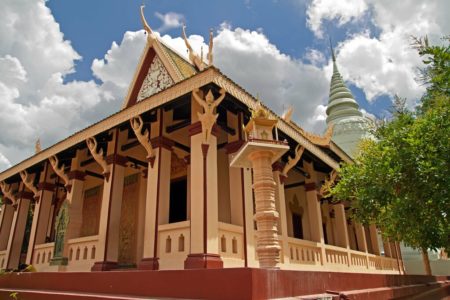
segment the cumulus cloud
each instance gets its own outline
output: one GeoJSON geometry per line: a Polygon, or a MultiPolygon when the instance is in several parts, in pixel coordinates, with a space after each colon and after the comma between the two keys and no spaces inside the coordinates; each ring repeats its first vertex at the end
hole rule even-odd
{"type": "Polygon", "coordinates": [[[0,153],[0,170],[5,169],[11,167],[11,163],[10,162],[4,155],[0,153]]]}
{"type": "Polygon", "coordinates": [[[173,12],[169,12],[165,14],[162,14],[156,11],[155,15],[157,18],[161,20],[162,24],[157,30],[159,32],[164,32],[169,30],[172,29],[181,27],[185,21],[184,22],[185,19],[183,15],[178,13],[173,12]]]}
{"type": "Polygon", "coordinates": [[[0,12],[0,19],[2,23],[0,27],[0,95],[0,127],[2,131],[0,135],[0,170],[20,161],[33,153],[35,141],[40,137],[44,148],[117,110],[120,106],[129,78],[140,56],[131,51],[134,47],[128,44],[135,44],[142,52],[142,42],[145,38],[143,33],[125,34],[123,42],[126,49],[132,54],[132,58],[126,59],[122,52],[116,49],[121,47],[114,43],[104,60],[96,61],[94,73],[104,83],[98,84],[92,80],[64,82],[64,77],[73,71],[76,60],[81,59],[80,55],[74,50],[69,41],[65,40],[59,26],[54,19],[44,0],[24,2],[6,0],[0,12]],[[129,64],[122,68],[119,59],[129,64]],[[103,105],[107,102],[111,105],[103,105]]]}
{"type": "MultiPolygon", "coordinates": [[[[293,120],[309,130],[321,132],[325,125],[317,110],[317,106],[325,103],[328,95],[329,79],[324,71],[319,67],[291,57],[283,53],[267,39],[263,32],[247,30],[240,28],[233,29],[228,25],[222,26],[214,40],[214,64],[226,75],[254,95],[259,95],[262,101],[275,111],[280,114],[288,107],[292,105],[294,109],[293,120]],[[310,118],[313,114],[316,118],[310,118]]],[[[186,57],[187,50],[183,40],[165,35],[161,39],[186,57]]],[[[202,36],[192,35],[188,39],[198,54],[203,46],[205,56],[207,47],[202,36]]],[[[316,54],[315,61],[320,61],[320,55],[316,54]]]]}
{"type": "Polygon", "coordinates": [[[324,20],[336,20],[338,26],[340,26],[351,21],[359,19],[364,13],[367,10],[368,6],[365,0],[342,0],[338,1],[332,0],[313,0],[307,10],[307,24],[316,35],[321,38],[323,37],[323,31],[322,24],[324,20]]]}
{"type": "Polygon", "coordinates": [[[313,0],[307,8],[308,25],[317,37],[323,37],[322,24],[326,21],[334,21],[338,27],[348,23],[352,26],[351,22],[365,17],[369,19],[372,24],[380,32],[371,32],[367,29],[363,29],[347,38],[338,45],[338,64],[344,79],[363,90],[368,100],[374,102],[379,96],[386,95],[392,97],[396,94],[407,98],[409,107],[414,106],[424,91],[424,86],[417,82],[417,68],[422,66],[421,60],[416,51],[410,45],[412,36],[421,36],[428,35],[434,42],[447,33],[450,23],[447,13],[450,9],[450,2],[445,0],[428,1],[419,3],[413,0],[399,1],[356,0],[350,1],[313,0]]]}

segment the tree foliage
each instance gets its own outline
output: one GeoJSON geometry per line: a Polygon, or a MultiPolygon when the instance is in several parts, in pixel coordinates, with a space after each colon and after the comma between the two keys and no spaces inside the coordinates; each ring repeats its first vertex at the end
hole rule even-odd
{"type": "MultiPolygon", "coordinates": [[[[427,91],[422,100],[424,105],[416,112],[411,112],[402,107],[395,107],[392,120],[381,125],[375,132],[375,139],[361,141],[361,150],[354,164],[343,164],[340,173],[340,180],[331,191],[335,198],[342,200],[350,200],[355,210],[354,217],[362,223],[375,223],[387,237],[403,242],[415,248],[427,249],[450,248],[450,98],[449,94],[450,68],[449,46],[429,46],[425,38],[418,50],[427,65],[423,72],[426,76],[428,85],[427,91]]],[[[399,98],[397,103],[402,103],[399,98]]]]}

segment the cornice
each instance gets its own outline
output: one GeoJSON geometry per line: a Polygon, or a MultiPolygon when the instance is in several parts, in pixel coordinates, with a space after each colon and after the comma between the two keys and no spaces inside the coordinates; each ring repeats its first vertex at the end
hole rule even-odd
{"type": "Polygon", "coordinates": [[[48,159],[50,157],[59,153],[66,149],[79,143],[84,143],[87,138],[91,137],[117,126],[122,123],[127,122],[133,117],[158,107],[172,100],[192,91],[192,89],[199,88],[211,82],[217,74],[216,68],[208,68],[197,75],[176,83],[168,89],[164,90],[145,99],[128,108],[122,110],[74,134],[46,149],[23,161],[0,174],[0,182],[38,163],[48,159]]]}
{"type": "MultiPolygon", "coordinates": [[[[153,95],[143,100],[128,108],[122,110],[74,134],[46,149],[23,161],[0,174],[0,181],[4,180],[53,156],[79,143],[84,143],[86,139],[101,133],[125,122],[129,122],[131,118],[158,107],[174,99],[191,92],[194,88],[199,88],[211,82],[215,83],[219,86],[226,89],[226,91],[251,109],[257,109],[257,100],[242,88],[224,75],[219,70],[212,66],[193,76],[177,83],[167,89],[153,95]]],[[[328,165],[334,169],[339,169],[339,163],[334,160],[304,136],[304,131],[292,122],[287,122],[273,112],[267,106],[263,107],[269,111],[270,117],[278,120],[277,127],[292,138],[298,143],[317,157],[321,159],[328,165]]]]}
{"type": "MultiPolygon", "coordinates": [[[[328,165],[334,169],[339,169],[339,163],[334,160],[330,157],[318,147],[305,137],[303,130],[297,126],[287,122],[277,115],[266,106],[261,104],[269,113],[270,117],[278,120],[277,127],[292,138],[306,149],[322,160],[328,165]]],[[[242,88],[217,70],[218,76],[214,77],[214,82],[243,103],[253,110],[258,109],[258,100],[252,96],[242,88]]]]}

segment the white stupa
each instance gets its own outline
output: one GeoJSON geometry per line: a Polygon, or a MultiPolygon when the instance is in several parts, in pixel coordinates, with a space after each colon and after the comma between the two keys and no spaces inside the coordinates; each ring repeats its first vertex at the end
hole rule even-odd
{"type": "Polygon", "coordinates": [[[333,49],[331,48],[333,64],[333,73],[330,86],[330,92],[328,106],[326,110],[327,116],[326,122],[328,126],[334,126],[332,140],[342,149],[348,154],[353,157],[356,155],[359,142],[362,138],[366,138],[370,137],[369,129],[373,126],[373,122],[364,116],[359,110],[359,105],[355,100],[351,92],[344,83],[343,79],[338,70],[333,49]]]}

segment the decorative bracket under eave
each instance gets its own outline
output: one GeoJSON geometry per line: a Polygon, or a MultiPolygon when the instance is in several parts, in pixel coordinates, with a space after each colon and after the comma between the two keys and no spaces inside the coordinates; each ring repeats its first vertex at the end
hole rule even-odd
{"type": "Polygon", "coordinates": [[[0,183],[0,190],[1,188],[3,195],[4,193],[5,198],[8,198],[12,203],[10,204],[15,205],[17,202],[17,198],[12,193],[12,189],[11,185],[7,184],[3,181],[1,182],[0,183]]]}
{"type": "Polygon", "coordinates": [[[319,193],[320,194],[322,198],[327,198],[330,196],[330,192],[331,188],[335,185],[335,182],[338,176],[338,172],[337,171],[333,169],[329,176],[329,178],[325,180],[324,184],[321,187],[319,193]]]}
{"type": "Polygon", "coordinates": [[[287,164],[284,167],[282,173],[281,171],[281,175],[287,177],[287,173],[297,164],[301,157],[305,149],[304,147],[299,144],[296,148],[295,150],[295,154],[294,158],[290,157],[289,156],[287,164]]]}
{"type": "Polygon", "coordinates": [[[215,99],[210,89],[205,98],[200,97],[198,88],[192,92],[193,97],[198,104],[203,108],[203,113],[198,112],[198,116],[200,121],[202,125],[202,130],[203,134],[204,142],[207,143],[212,132],[213,125],[214,125],[219,115],[215,113],[216,108],[223,100],[226,94],[225,89],[221,89],[219,98],[215,99]]]}
{"type": "Polygon", "coordinates": [[[104,157],[103,149],[97,150],[98,143],[97,142],[95,138],[96,137],[91,137],[87,139],[86,138],[86,142],[90,152],[96,162],[100,165],[103,170],[103,175],[108,182],[110,173],[110,168],[107,163],[104,157]]]}
{"type": "Polygon", "coordinates": [[[34,195],[34,197],[37,197],[39,192],[37,188],[34,184],[33,181],[34,181],[26,170],[24,170],[20,172],[20,176],[24,184],[34,195]]]}
{"type": "Polygon", "coordinates": [[[147,130],[146,129],[143,133],[142,131],[144,123],[141,116],[137,116],[130,119],[131,126],[137,138],[140,143],[145,149],[147,152],[147,159],[150,163],[150,164],[153,169],[153,166],[155,158],[155,154],[149,138],[149,131],[147,130]]]}
{"type": "Polygon", "coordinates": [[[55,156],[53,156],[49,158],[49,161],[54,171],[64,182],[65,187],[67,188],[69,185],[69,179],[67,174],[65,174],[65,170],[64,172],[65,167],[63,164],[60,168],[59,165],[59,161],[57,157],[55,156]]]}

